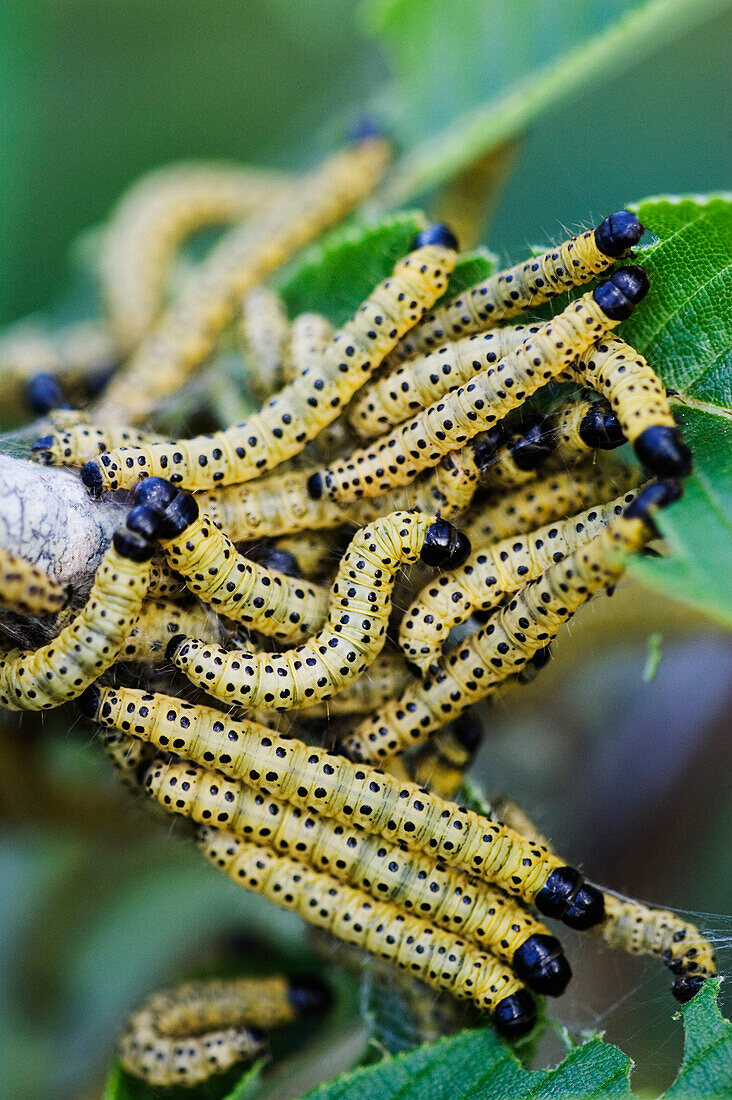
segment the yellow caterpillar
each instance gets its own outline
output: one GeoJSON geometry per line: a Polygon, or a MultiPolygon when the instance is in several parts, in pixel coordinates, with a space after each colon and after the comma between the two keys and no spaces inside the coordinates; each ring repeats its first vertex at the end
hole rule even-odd
{"type": "Polygon", "coordinates": [[[295,912],[309,923],[397,965],[437,989],[447,989],[455,998],[472,1000],[482,1011],[489,1011],[498,1033],[515,1039],[533,1029],[537,1011],[530,994],[505,965],[429,922],[407,914],[391,904],[374,900],[364,892],[342,884],[330,875],[320,873],[293,859],[240,840],[231,834],[203,826],[200,835],[201,850],[212,863],[245,888],[260,894],[275,904],[295,912]]]}
{"type": "Polygon", "coordinates": [[[437,463],[443,454],[462,447],[479,433],[490,428],[523,403],[528,396],[557,376],[580,354],[602,334],[629,316],[648,290],[648,279],[640,267],[627,267],[614,272],[609,279],[569,305],[563,312],[542,326],[514,352],[505,357],[495,366],[479,371],[472,380],[379,440],[371,448],[355,452],[347,459],[336,462],[312,475],[308,484],[310,495],[316,500],[323,496],[342,502],[375,495],[408,482],[420,471],[437,463]]]}
{"type": "Polygon", "coordinates": [[[84,467],[81,478],[94,495],[106,490],[131,487],[140,479],[150,475],[162,476],[187,489],[205,489],[252,480],[298,453],[329,423],[398,339],[443,291],[455,261],[454,241],[445,233],[446,244],[420,244],[428,229],[416,238],[414,250],[396,265],[391,276],[376,287],[351,320],[338,331],[316,364],[306,373],[302,373],[246,421],[225,430],[187,440],[108,451],[84,467]]]}
{"type": "Polygon", "coordinates": [[[29,615],[48,615],[56,613],[66,605],[69,597],[68,587],[62,585],[47,574],[21,557],[0,548],[0,607],[6,610],[29,615]]]}
{"type": "Polygon", "coordinates": [[[104,426],[88,423],[85,414],[79,412],[79,422],[75,424],[68,423],[58,427],[52,432],[36,440],[31,447],[31,454],[44,465],[63,466],[83,466],[101,454],[119,447],[147,445],[161,440],[161,435],[128,427],[104,426]]]}
{"type": "Polygon", "coordinates": [[[116,373],[96,409],[96,419],[101,423],[137,423],[144,419],[162,398],[175,391],[209,354],[219,334],[232,319],[243,293],[261,283],[293,253],[359,204],[377,183],[385,168],[390,150],[384,140],[374,136],[341,151],[259,215],[229,231],[194,270],[170,307],[142,340],[125,366],[116,373]]]}
{"type": "Polygon", "coordinates": [[[498,890],[419,853],[407,853],[397,845],[355,827],[350,828],[223,778],[220,773],[184,761],[150,766],[143,781],[148,793],[169,811],[230,831],[234,835],[294,858],[349,885],[367,892],[380,901],[387,901],[460,936],[507,963],[534,991],[558,996],[564,991],[572,973],[557,940],[526,910],[498,890]]]}
{"type": "Polygon", "coordinates": [[[290,327],[284,307],[276,292],[265,286],[259,286],[248,292],[242,300],[242,314],[239,327],[240,339],[244,353],[247,370],[248,389],[255,398],[264,400],[280,389],[284,381],[284,362],[290,334],[290,327]]]}
{"type": "Polygon", "coordinates": [[[475,702],[486,698],[508,677],[519,672],[538,650],[546,646],[575,611],[595,593],[613,587],[623,572],[626,556],[643,548],[656,532],[649,512],[678,498],[678,483],[657,483],[647,486],[630,506],[586,546],[580,547],[522,588],[504,609],[497,611],[486,627],[473,634],[437,662],[428,679],[415,684],[363,722],[344,741],[344,750],[355,760],[382,760],[422,742],[431,734],[475,702]]]}
{"type": "Polygon", "coordinates": [[[166,646],[171,637],[182,632],[191,633],[217,641],[220,635],[220,628],[211,612],[199,604],[181,605],[165,599],[145,599],[135,625],[118,654],[118,661],[147,662],[160,661],[164,658],[166,646]]]}

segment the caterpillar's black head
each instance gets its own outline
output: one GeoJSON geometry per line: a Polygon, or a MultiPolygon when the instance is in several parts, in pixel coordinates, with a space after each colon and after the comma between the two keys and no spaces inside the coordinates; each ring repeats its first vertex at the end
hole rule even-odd
{"type": "Polygon", "coordinates": [[[693,462],[692,453],[683,440],[680,430],[676,427],[657,425],[652,425],[644,430],[635,441],[634,450],[641,463],[657,477],[668,478],[687,477],[691,473],[693,462]]]}
{"type": "Polygon", "coordinates": [[[602,253],[610,258],[617,259],[627,254],[639,241],[645,230],[635,214],[622,210],[610,215],[595,229],[595,242],[602,253]]]}
{"type": "Polygon", "coordinates": [[[706,980],[704,976],[700,975],[687,975],[677,978],[672,987],[672,994],[681,1004],[685,1004],[693,998],[702,986],[706,980]]]}
{"type": "Polygon", "coordinates": [[[435,245],[456,251],[459,247],[457,239],[453,232],[447,226],[442,223],[433,223],[420,232],[415,238],[412,244],[412,251],[430,245],[435,245]]]}
{"type": "Polygon", "coordinates": [[[511,456],[518,469],[525,471],[536,469],[547,456],[554,450],[556,443],[551,423],[547,418],[538,414],[528,414],[523,417],[518,427],[518,432],[510,446],[511,456]]]}
{"type": "Polygon", "coordinates": [[[498,1034],[508,1039],[517,1039],[529,1033],[535,1025],[537,1017],[536,1006],[529,992],[522,989],[498,1002],[491,1014],[492,1020],[498,1034]]]}
{"type": "Polygon", "coordinates": [[[176,655],[187,639],[185,634],[177,634],[170,639],[166,647],[166,659],[169,661],[173,661],[176,655]]]}
{"type": "Polygon", "coordinates": [[[302,572],[294,556],[288,551],[263,544],[248,549],[245,556],[268,569],[299,579],[302,577],[302,572]]]}
{"type": "Polygon", "coordinates": [[[562,917],[563,923],[576,930],[583,931],[601,923],[605,917],[604,895],[600,889],[585,882],[579,889],[570,905],[562,917]]]}
{"type": "Polygon", "coordinates": [[[76,700],[76,705],[83,715],[89,718],[94,718],[98,711],[100,696],[100,690],[94,685],[90,685],[76,700]]]}
{"type": "Polygon", "coordinates": [[[104,484],[102,474],[99,465],[95,460],[91,460],[84,465],[80,474],[82,482],[92,497],[97,498],[102,495],[104,484]]]}
{"type": "Polygon", "coordinates": [[[420,557],[424,563],[433,567],[456,568],[465,562],[470,553],[471,548],[469,539],[445,520],[438,519],[428,527],[420,557]]]}
{"type": "Polygon", "coordinates": [[[624,514],[626,518],[640,518],[658,535],[659,533],[653,518],[653,513],[659,509],[663,509],[676,501],[682,496],[682,484],[675,480],[668,480],[655,482],[645,487],[627,507],[624,514]]]}
{"type": "Polygon", "coordinates": [[[629,318],[634,309],[647,293],[650,285],[648,278],[643,268],[637,265],[629,265],[612,273],[609,278],[598,285],[593,292],[593,298],[610,320],[620,321],[629,318]]]}
{"type": "Polygon", "coordinates": [[[483,472],[491,467],[496,460],[499,446],[503,443],[506,437],[505,432],[501,425],[497,425],[477,436],[472,445],[474,458],[479,472],[483,472]]]}
{"type": "Polygon", "coordinates": [[[535,992],[550,996],[559,996],[565,991],[572,974],[570,966],[563,953],[561,945],[555,937],[544,933],[537,933],[528,937],[513,955],[512,966],[520,980],[525,981],[535,992]]]}
{"type": "Polygon", "coordinates": [[[160,537],[167,540],[179,535],[198,518],[199,512],[198,503],[192,495],[182,491],[177,493],[173,500],[163,511],[160,530],[160,537]]]}
{"type": "Polygon", "coordinates": [[[594,403],[581,420],[578,431],[581,439],[591,449],[611,450],[620,446],[626,441],[617,416],[606,400],[601,400],[594,403]]]}
{"type": "Polygon", "coordinates": [[[332,1005],[332,993],[328,986],[318,977],[313,975],[291,980],[288,989],[288,999],[293,1008],[299,1016],[324,1014],[332,1005]]]}
{"type": "Polygon", "coordinates": [[[51,373],[41,372],[30,378],[26,385],[26,401],[31,411],[37,415],[43,416],[55,409],[63,407],[70,407],[65,400],[65,396],[59,379],[51,373]]]}
{"type": "Polygon", "coordinates": [[[170,482],[163,478],[151,476],[137,482],[132,491],[132,498],[135,504],[162,511],[171,503],[178,491],[170,482]]]}
{"type": "Polygon", "coordinates": [[[451,727],[454,738],[471,756],[475,754],[483,738],[483,728],[469,712],[465,712],[455,720],[451,727]]]}
{"type": "Polygon", "coordinates": [[[152,557],[154,550],[154,543],[145,535],[125,527],[115,531],[112,540],[115,550],[122,556],[136,562],[143,562],[148,560],[152,557]]]}
{"type": "Polygon", "coordinates": [[[50,465],[53,463],[53,458],[52,449],[54,442],[54,436],[50,434],[39,438],[31,445],[31,452],[37,455],[41,464],[50,465]]]}
{"type": "Polygon", "coordinates": [[[307,485],[307,490],[309,497],[313,500],[320,500],[323,495],[323,476],[320,471],[316,471],[308,478],[307,485]]]}
{"type": "Polygon", "coordinates": [[[535,897],[535,904],[541,913],[547,916],[560,919],[571,928],[583,930],[601,922],[605,914],[603,893],[592,885],[584,883],[579,871],[569,866],[564,866],[556,869],[550,874],[544,886],[535,897]]]}
{"type": "Polygon", "coordinates": [[[518,674],[518,680],[523,684],[530,683],[549,662],[551,658],[551,646],[548,645],[536,651],[536,652],[530,660],[529,659],[518,674]]]}

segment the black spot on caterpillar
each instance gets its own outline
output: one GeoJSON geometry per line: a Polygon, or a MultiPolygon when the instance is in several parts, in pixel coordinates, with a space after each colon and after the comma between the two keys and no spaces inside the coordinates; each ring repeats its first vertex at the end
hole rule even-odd
{"type": "Polygon", "coordinates": [[[148,587],[150,571],[149,561],[153,548],[145,538],[123,527],[115,533],[112,542],[97,570],[94,582],[85,606],[72,622],[47,644],[34,651],[11,650],[0,657],[0,704],[12,710],[39,710],[52,708],[77,697],[113,663],[135,623],[148,587]]]}
{"type": "Polygon", "coordinates": [[[402,782],[369,766],[354,764],[340,756],[276,734],[254,722],[237,722],[216,709],[182,702],[174,697],[127,688],[92,687],[80,701],[81,710],[94,721],[155,744],[157,748],[211,768],[273,796],[351,826],[356,825],[414,851],[423,851],[533,904],[545,915],[559,918],[571,927],[586,928],[602,920],[602,896],[584,884],[578,871],[564,865],[543,847],[528,842],[504,825],[446,801],[411,783],[402,782]]]}
{"type": "Polygon", "coordinates": [[[379,440],[370,448],[354,452],[351,456],[311,475],[308,485],[313,500],[324,496],[342,502],[378,494],[408,482],[420,471],[437,463],[443,454],[462,447],[480,432],[488,429],[522,404],[527,397],[565,370],[569,364],[602,334],[629,315],[648,290],[648,281],[641,267],[627,267],[614,272],[610,278],[572,303],[559,315],[541,327],[516,350],[493,367],[482,370],[468,383],[379,440]]]}
{"type": "Polygon", "coordinates": [[[643,548],[656,533],[651,512],[679,497],[679,485],[674,483],[652,483],[592,541],[546,569],[542,575],[527,584],[503,609],[498,611],[485,628],[479,630],[436,663],[427,680],[415,684],[363,722],[344,740],[344,749],[353,760],[382,760],[422,742],[434,731],[464,711],[469,705],[490,695],[506,678],[519,672],[536,651],[546,646],[575,611],[595,593],[614,587],[623,570],[626,556],[643,548]]]}
{"type": "Polygon", "coordinates": [[[305,444],[336,418],[339,411],[393,346],[398,336],[408,330],[443,290],[455,260],[455,252],[435,245],[419,246],[396,265],[392,275],[374,289],[353,318],[337,332],[317,363],[296,378],[246,421],[225,430],[187,440],[109,451],[83,468],[82,480],[94,494],[106,489],[131,488],[138,479],[151,475],[167,477],[174,483],[190,489],[203,489],[252,480],[303,450],[305,444]]]}
{"type": "Polygon", "coordinates": [[[639,240],[644,231],[636,216],[625,211],[620,211],[611,215],[594,229],[575,237],[544,253],[489,277],[431,313],[398,345],[393,357],[397,362],[433,350],[448,341],[480,331],[535,307],[572,287],[582,285],[611,267],[616,260],[626,255],[639,240]]]}
{"type": "Polygon", "coordinates": [[[547,928],[504,893],[426,856],[410,852],[356,827],[345,826],[223,778],[220,773],[184,762],[151,764],[144,778],[145,789],[165,808],[201,823],[212,825],[306,863],[354,887],[457,934],[507,963],[537,992],[560,996],[572,975],[557,939],[549,935],[547,928]],[[523,960],[531,957],[532,965],[524,967],[523,960]]]}
{"type": "Polygon", "coordinates": [[[339,152],[257,216],[227,232],[202,263],[196,267],[172,304],[141,342],[123,369],[116,372],[95,412],[100,423],[137,423],[147,416],[160,399],[175,391],[207,356],[219,334],[232,319],[243,293],[259,284],[297,250],[355,207],[379,181],[390,153],[386,141],[371,138],[339,152]]]}
{"type": "Polygon", "coordinates": [[[0,607],[13,612],[30,615],[48,615],[56,613],[66,605],[69,595],[68,588],[62,585],[40,569],[21,557],[0,548],[0,607]]]}
{"type": "Polygon", "coordinates": [[[230,833],[203,826],[200,835],[201,850],[211,862],[243,887],[262,895],[275,904],[295,912],[308,922],[399,966],[435,988],[448,990],[458,998],[471,1000],[484,1011],[490,1012],[495,1028],[506,1037],[519,1037],[532,1029],[537,1017],[532,998],[510,970],[495,959],[427,921],[406,914],[391,904],[374,900],[364,892],[342,884],[332,876],[320,873],[293,859],[238,839],[230,833]]]}
{"type": "Polygon", "coordinates": [[[525,536],[514,536],[473,552],[459,568],[443,574],[423,588],[403,618],[400,629],[399,644],[407,659],[424,672],[428,671],[436,660],[451,630],[459,624],[467,621],[476,609],[487,610],[497,607],[508,593],[515,592],[555,563],[564,560],[570,552],[589,543],[615,518],[620,516],[637,494],[631,491],[604,505],[596,506],[566,520],[546,525],[525,536]]]}
{"type": "Polygon", "coordinates": [[[76,423],[65,421],[57,426],[54,431],[36,440],[31,449],[32,456],[44,465],[63,466],[81,466],[110,450],[125,446],[139,446],[157,442],[162,438],[157,434],[128,427],[103,426],[88,423],[85,413],[79,411],[76,423]]]}

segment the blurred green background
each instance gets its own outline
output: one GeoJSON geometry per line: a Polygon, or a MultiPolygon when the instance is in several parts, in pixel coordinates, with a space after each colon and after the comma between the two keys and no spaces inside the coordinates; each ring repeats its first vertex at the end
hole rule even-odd
{"type": "MultiPolygon", "coordinates": [[[[358,5],[342,0],[203,1],[169,4],[132,0],[116,5],[97,0],[10,1],[0,13],[0,135],[0,310],[5,321],[46,306],[63,290],[68,249],[79,231],[102,220],[128,184],[149,168],[180,158],[226,157],[263,164],[300,168],[337,144],[344,126],[366,105],[390,106],[391,58],[362,28],[358,5]]],[[[190,846],[170,842],[171,825],[155,822],[118,790],[97,747],[67,713],[46,718],[9,716],[2,747],[4,836],[0,867],[0,949],[3,953],[0,1096],[97,1096],[116,1030],[125,1012],[154,986],[195,968],[218,931],[236,925],[244,906],[237,890],[203,865],[190,846]]],[[[530,808],[563,851],[606,884],[652,901],[718,914],[732,911],[729,711],[732,652],[728,637],[679,606],[626,584],[614,599],[589,608],[557,647],[557,660],[535,685],[490,711],[491,733],[477,771],[487,791],[506,791],[530,808]],[[664,635],[661,665],[653,683],[642,681],[648,633],[664,635]]],[[[489,247],[510,257],[647,194],[721,190],[730,181],[730,7],[625,70],[545,114],[526,135],[485,239],[489,247]]],[[[577,981],[552,1015],[571,1026],[599,1027],[640,1063],[635,1086],[661,1086],[671,1079],[682,1045],[665,974],[657,964],[612,956],[579,938],[569,943],[577,981]]],[[[447,80],[439,63],[445,41],[415,42],[437,84],[424,112],[437,129],[508,65],[520,76],[544,58],[510,55],[512,26],[494,25],[476,37],[475,68],[447,80]]],[[[550,51],[556,23],[571,19],[594,28],[604,4],[574,0],[544,26],[540,46],[550,51]]],[[[280,933],[297,946],[300,925],[256,904],[247,906],[247,927],[280,933]]],[[[339,1049],[313,1061],[313,1077],[289,1096],[349,1065],[357,1040],[346,1034],[339,1049]]],[[[469,38],[474,4],[451,3],[451,19],[469,38]]],[[[731,927],[713,915],[709,922],[723,937],[731,927]]],[[[401,132],[419,123],[402,108],[401,132]]]]}

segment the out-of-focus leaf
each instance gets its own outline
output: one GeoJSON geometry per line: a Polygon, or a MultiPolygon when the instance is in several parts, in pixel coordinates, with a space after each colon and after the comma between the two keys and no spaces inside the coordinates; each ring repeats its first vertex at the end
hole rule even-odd
{"type": "Polygon", "coordinates": [[[649,636],[647,644],[647,656],[642,678],[645,683],[650,683],[655,679],[662,656],[661,645],[663,636],[659,633],[655,633],[649,636]]]}
{"type": "Polygon", "coordinates": [[[222,1075],[216,1075],[203,1084],[192,1088],[182,1087],[154,1087],[124,1071],[119,1064],[113,1066],[105,1084],[102,1100],[159,1100],[163,1097],[167,1100],[253,1100],[260,1088],[262,1072],[266,1064],[266,1059],[260,1059],[245,1070],[242,1076],[241,1068],[235,1068],[222,1075]]]}
{"type": "Polygon", "coordinates": [[[382,100],[383,109],[391,112],[391,127],[408,149],[381,193],[384,206],[396,206],[445,182],[490,150],[523,133],[542,114],[569,100],[587,85],[616,77],[624,69],[725,7],[725,0],[619,0],[614,5],[588,4],[582,0],[567,0],[559,5],[550,0],[525,0],[520,6],[507,0],[460,0],[455,5],[439,0],[371,0],[364,7],[365,25],[387,46],[396,76],[393,89],[382,100]]]}

